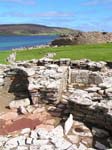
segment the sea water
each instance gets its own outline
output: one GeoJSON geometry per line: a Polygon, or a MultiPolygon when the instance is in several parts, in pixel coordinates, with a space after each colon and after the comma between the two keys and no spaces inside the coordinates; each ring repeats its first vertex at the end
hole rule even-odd
{"type": "Polygon", "coordinates": [[[44,45],[51,43],[50,42],[58,37],[57,35],[46,35],[30,36],[22,36],[8,35],[9,36],[5,35],[0,35],[0,51],[3,50],[11,50],[15,48],[29,47],[33,46],[44,45]]]}

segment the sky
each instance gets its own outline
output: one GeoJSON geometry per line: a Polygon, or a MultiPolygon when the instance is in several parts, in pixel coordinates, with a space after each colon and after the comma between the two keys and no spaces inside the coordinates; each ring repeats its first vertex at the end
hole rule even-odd
{"type": "Polygon", "coordinates": [[[84,31],[107,31],[112,32],[112,0],[0,0],[0,24],[22,24],[26,23],[33,24],[40,24],[49,26],[64,27],[81,30],[84,31]]]}

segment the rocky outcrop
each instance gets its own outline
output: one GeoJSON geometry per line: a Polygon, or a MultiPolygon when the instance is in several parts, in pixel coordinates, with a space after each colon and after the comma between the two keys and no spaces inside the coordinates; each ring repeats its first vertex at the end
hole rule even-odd
{"type": "Polygon", "coordinates": [[[104,43],[108,43],[112,42],[112,33],[104,32],[80,32],[76,34],[72,34],[66,35],[61,36],[53,41],[52,41],[51,45],[55,45],[59,46],[64,45],[71,45],[86,44],[91,44],[104,43]]]}

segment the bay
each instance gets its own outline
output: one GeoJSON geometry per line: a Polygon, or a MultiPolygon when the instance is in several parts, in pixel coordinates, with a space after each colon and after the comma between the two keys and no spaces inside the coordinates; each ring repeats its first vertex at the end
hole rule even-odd
{"type": "Polygon", "coordinates": [[[57,35],[46,35],[30,36],[23,36],[19,35],[21,36],[10,35],[6,36],[8,35],[0,35],[0,51],[3,50],[11,50],[15,48],[29,47],[43,45],[49,44],[50,42],[58,37],[57,35]]]}

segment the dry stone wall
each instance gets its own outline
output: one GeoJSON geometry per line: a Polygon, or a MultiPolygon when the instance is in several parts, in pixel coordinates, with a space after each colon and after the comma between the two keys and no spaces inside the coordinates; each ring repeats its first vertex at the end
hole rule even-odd
{"type": "Polygon", "coordinates": [[[68,73],[67,71],[67,67],[58,67],[57,65],[53,64],[50,65],[42,66],[36,68],[35,73],[35,75],[31,76],[28,78],[29,82],[29,87],[28,87],[31,97],[33,104],[35,104],[39,102],[39,101],[43,101],[47,103],[58,103],[61,99],[62,93],[65,88],[66,90],[67,82],[68,73]]]}

